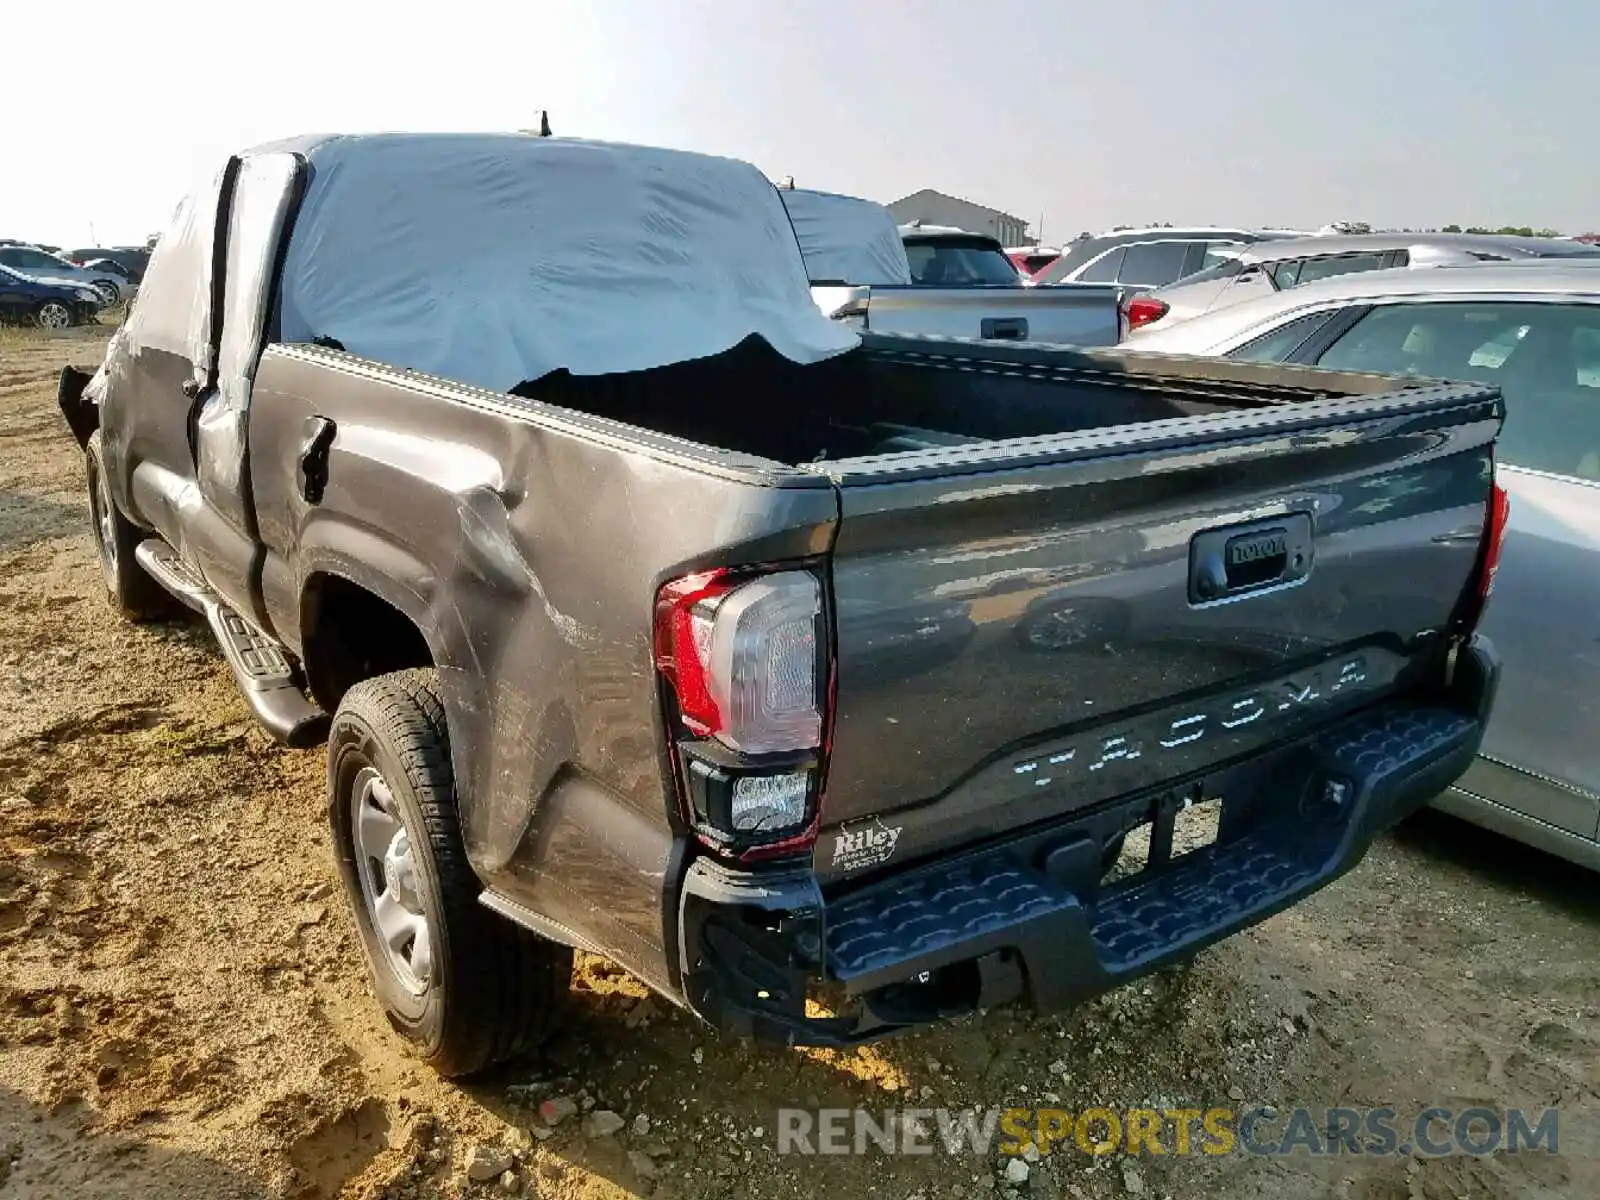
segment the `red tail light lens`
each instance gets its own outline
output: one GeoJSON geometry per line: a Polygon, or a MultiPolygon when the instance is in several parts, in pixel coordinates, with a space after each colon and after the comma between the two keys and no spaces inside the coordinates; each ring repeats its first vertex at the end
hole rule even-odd
{"type": "Polygon", "coordinates": [[[1479,600],[1486,604],[1492,594],[1505,539],[1510,510],[1509,493],[1497,483],[1493,485],[1489,501],[1484,543],[1483,561],[1479,579],[1479,600]]]}
{"type": "Polygon", "coordinates": [[[1150,324],[1164,317],[1170,310],[1170,306],[1163,301],[1150,296],[1139,296],[1131,299],[1124,305],[1128,328],[1130,332],[1150,324]]]}
{"type": "Polygon", "coordinates": [[[1469,632],[1480,623],[1493,592],[1506,535],[1510,509],[1509,495],[1499,483],[1493,483],[1486,507],[1485,523],[1481,541],[1475,587],[1464,600],[1461,624],[1469,632]]]}
{"type": "Polygon", "coordinates": [[[711,618],[716,601],[733,589],[722,570],[686,576],[662,586],[656,603],[655,652],[657,666],[674,690],[682,722],[695,734],[710,735],[722,730],[722,715],[711,690],[707,651],[711,618]]]}

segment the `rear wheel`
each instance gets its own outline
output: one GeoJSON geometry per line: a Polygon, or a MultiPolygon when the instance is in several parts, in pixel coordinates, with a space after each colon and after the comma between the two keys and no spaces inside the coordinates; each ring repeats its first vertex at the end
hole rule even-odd
{"type": "Polygon", "coordinates": [[[463,1075],[532,1049],[543,1039],[572,975],[572,950],[533,935],[486,910],[476,900],[481,889],[468,863],[460,829],[444,713],[433,671],[409,670],[366,680],[347,691],[333,720],[329,741],[330,817],[339,866],[355,914],[378,999],[392,1025],[443,1075],[463,1075]]]}
{"type": "Polygon", "coordinates": [[[144,536],[118,509],[111,494],[105,463],[101,430],[94,430],[85,449],[85,465],[91,515],[99,560],[109,601],[126,618],[138,622],[157,620],[176,616],[182,611],[181,605],[137,564],[133,552],[144,536]]]}
{"type": "Polygon", "coordinates": [[[38,305],[34,314],[35,323],[40,329],[56,330],[68,328],[74,324],[74,315],[72,309],[65,303],[55,300],[46,300],[38,305]]]}

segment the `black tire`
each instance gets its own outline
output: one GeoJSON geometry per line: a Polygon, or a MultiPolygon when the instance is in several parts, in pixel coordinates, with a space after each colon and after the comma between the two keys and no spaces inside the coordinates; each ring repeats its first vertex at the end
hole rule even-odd
{"type": "Polygon", "coordinates": [[[79,323],[77,314],[73,306],[58,300],[46,300],[39,303],[34,310],[33,321],[36,327],[42,329],[56,329],[69,328],[79,323]]]}
{"type": "Polygon", "coordinates": [[[126,618],[137,623],[174,618],[184,611],[180,603],[143,570],[134,559],[134,550],[145,535],[120,512],[111,496],[107,482],[101,431],[97,429],[90,435],[85,452],[85,466],[93,533],[109,602],[126,618]]]}
{"type": "Polygon", "coordinates": [[[476,901],[481,888],[466,858],[459,823],[445,716],[433,670],[408,670],[365,680],[347,691],[333,719],[328,750],[329,812],[338,864],[360,933],[377,996],[390,1022],[440,1074],[459,1077],[532,1050],[543,1040],[571,982],[572,950],[535,935],[488,911],[476,901]],[[393,860],[376,861],[357,849],[356,819],[374,771],[410,844],[406,864],[417,887],[411,894],[427,923],[430,949],[427,979],[403,979],[377,929],[374,903],[367,891],[393,860]]]}

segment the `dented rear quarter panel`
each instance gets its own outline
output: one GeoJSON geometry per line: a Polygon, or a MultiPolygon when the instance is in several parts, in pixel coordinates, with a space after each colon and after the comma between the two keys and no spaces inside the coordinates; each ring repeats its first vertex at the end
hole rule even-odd
{"type": "Polygon", "coordinates": [[[798,559],[826,552],[838,518],[830,480],[539,404],[370,363],[335,350],[271,347],[262,360],[252,404],[250,447],[259,525],[266,548],[265,605],[278,635],[297,652],[303,645],[301,601],[308,581],[319,571],[341,576],[387,599],[422,629],[438,667],[446,705],[467,853],[485,884],[600,944],[657,986],[670,987],[663,944],[663,897],[678,820],[665,743],[651,640],[654,593],[664,580],[699,568],[798,559]],[[307,422],[318,416],[336,423],[324,496],[316,506],[300,498],[295,469],[307,422]]]}

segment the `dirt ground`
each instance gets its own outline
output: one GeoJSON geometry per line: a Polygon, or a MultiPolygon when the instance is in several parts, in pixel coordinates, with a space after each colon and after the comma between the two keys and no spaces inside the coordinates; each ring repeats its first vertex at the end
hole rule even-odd
{"type": "Polygon", "coordinates": [[[0,329],[0,1197],[421,1197],[478,1195],[728,1197],[1227,1197],[1427,1200],[1600,1196],[1600,890],[1596,877],[1441,817],[1426,815],[1379,844],[1358,870],[1303,905],[1206,953],[1196,962],[1057,1018],[1002,1010],[856,1052],[777,1051],[726,1044],[598,959],[582,959],[560,1032],[543,1057],[466,1086],[444,1082],[409,1059],[372,1000],[327,841],[320,753],[279,750],[252,724],[202,626],[125,626],[104,603],[86,517],[81,459],[53,405],[57,368],[99,358],[105,329],[57,337],[0,329]],[[1561,1106],[1560,1152],[1483,1157],[1102,1157],[1058,1150],[1014,1187],[1000,1155],[808,1158],[776,1153],[778,1107],[1056,1105],[1065,1107],[1356,1106],[1561,1106]],[[534,1106],[548,1096],[571,1097],[580,1112],[549,1130],[534,1106]],[[502,1151],[508,1173],[474,1184],[466,1167],[502,1151]],[[610,1132],[586,1110],[616,1112],[622,1127],[610,1132]]]}

